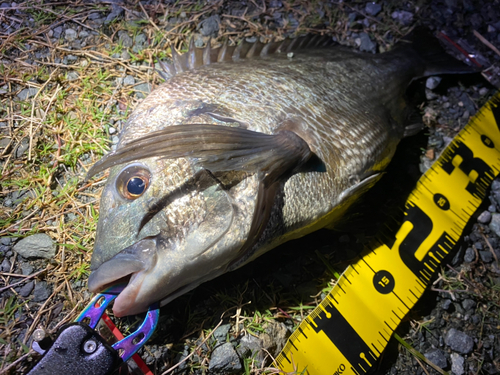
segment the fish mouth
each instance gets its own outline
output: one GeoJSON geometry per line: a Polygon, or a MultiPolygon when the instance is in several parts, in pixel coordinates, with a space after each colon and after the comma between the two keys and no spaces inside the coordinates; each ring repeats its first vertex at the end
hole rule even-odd
{"type": "Polygon", "coordinates": [[[119,317],[130,315],[147,310],[148,306],[143,306],[139,303],[135,303],[145,278],[155,266],[157,258],[156,245],[156,237],[143,239],[124,249],[113,257],[100,265],[97,269],[92,272],[88,280],[88,287],[91,292],[97,293],[113,285],[127,283],[126,287],[122,290],[114,302],[113,309],[114,314],[119,317]],[[135,305],[139,311],[130,311],[130,305],[135,305]]]}

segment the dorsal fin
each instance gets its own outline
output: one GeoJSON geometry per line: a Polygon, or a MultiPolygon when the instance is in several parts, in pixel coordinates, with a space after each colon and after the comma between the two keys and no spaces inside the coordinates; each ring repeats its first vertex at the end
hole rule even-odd
{"type": "Polygon", "coordinates": [[[193,37],[190,39],[188,52],[181,55],[171,46],[172,56],[172,63],[169,64],[159,61],[159,65],[162,69],[158,71],[162,77],[167,80],[179,73],[218,62],[230,62],[248,58],[263,57],[271,55],[275,53],[288,53],[304,49],[326,47],[332,45],[333,41],[329,35],[309,34],[295,38],[288,38],[281,41],[276,41],[267,43],[263,43],[258,40],[254,43],[243,40],[240,44],[229,46],[227,39],[221,47],[211,48],[211,40],[209,39],[205,47],[201,48],[196,48],[193,37]]]}

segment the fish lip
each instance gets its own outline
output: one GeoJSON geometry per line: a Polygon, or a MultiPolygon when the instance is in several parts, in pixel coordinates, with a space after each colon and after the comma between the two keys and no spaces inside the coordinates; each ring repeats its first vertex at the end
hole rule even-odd
{"type": "Polygon", "coordinates": [[[148,237],[138,241],[124,249],[108,260],[99,265],[99,267],[91,272],[88,281],[88,287],[90,291],[96,293],[101,291],[112,285],[121,283],[128,278],[128,285],[124,290],[131,285],[131,281],[135,278],[134,275],[147,272],[153,269],[156,263],[157,256],[156,237],[148,237]]]}

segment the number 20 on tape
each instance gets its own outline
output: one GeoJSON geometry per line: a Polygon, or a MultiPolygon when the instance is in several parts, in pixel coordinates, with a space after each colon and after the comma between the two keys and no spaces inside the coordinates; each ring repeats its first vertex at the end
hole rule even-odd
{"type": "Polygon", "coordinates": [[[400,322],[421,296],[437,268],[459,239],[467,223],[485,197],[488,187],[500,171],[500,94],[496,94],[456,137],[430,169],[422,176],[405,204],[405,214],[403,222],[395,237],[389,241],[378,240],[372,250],[345,271],[333,289],[321,303],[300,325],[292,335],[274,364],[282,373],[320,375],[360,375],[366,373],[377,361],[400,322]]]}

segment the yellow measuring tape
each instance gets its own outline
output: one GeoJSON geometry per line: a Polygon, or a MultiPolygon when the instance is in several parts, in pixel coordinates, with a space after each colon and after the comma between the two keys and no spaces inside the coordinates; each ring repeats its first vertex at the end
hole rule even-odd
{"type": "Polygon", "coordinates": [[[366,373],[377,361],[397,326],[422,295],[439,265],[459,239],[467,223],[485,197],[487,189],[492,181],[500,173],[500,93],[496,94],[455,138],[429,170],[422,176],[405,204],[404,221],[394,239],[389,243],[380,241],[372,250],[344,272],[333,289],[315,310],[304,320],[293,334],[276,360],[275,365],[284,372],[315,375],[360,375],[366,373]]]}

